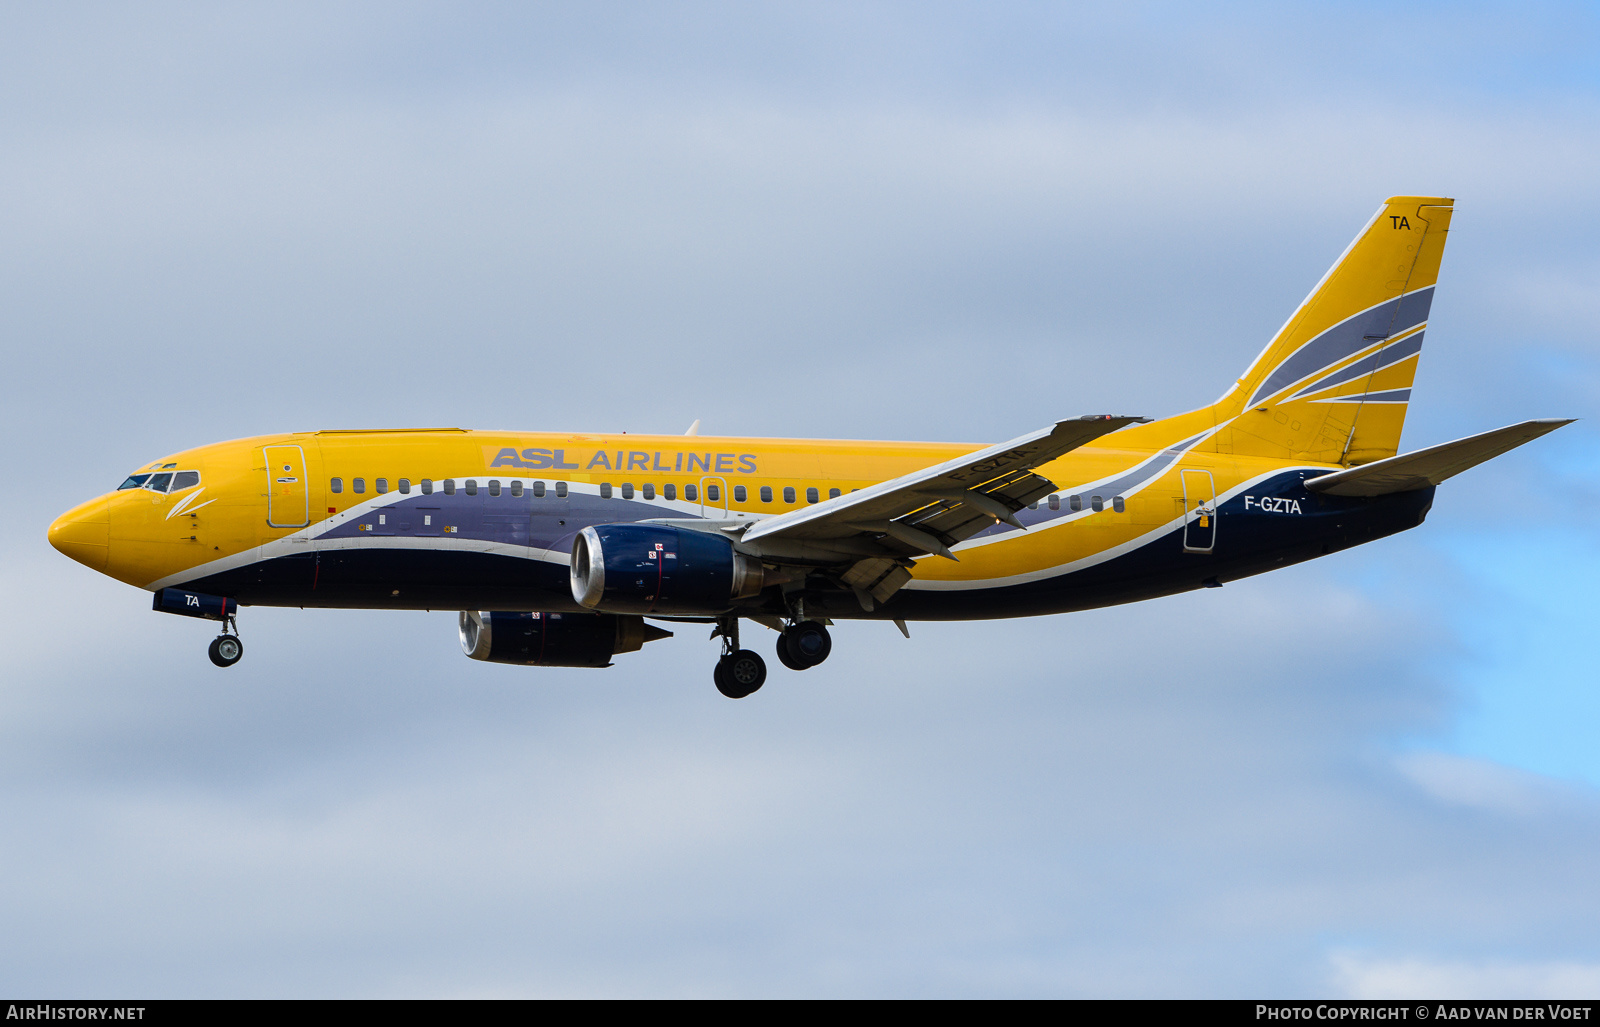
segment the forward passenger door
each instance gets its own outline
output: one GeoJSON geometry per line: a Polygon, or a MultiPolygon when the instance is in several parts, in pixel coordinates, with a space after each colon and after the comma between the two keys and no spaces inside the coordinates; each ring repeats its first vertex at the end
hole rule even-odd
{"type": "Polygon", "coordinates": [[[263,446],[268,488],[268,525],[275,528],[304,528],[309,522],[309,504],[304,452],[299,445],[263,446]]]}

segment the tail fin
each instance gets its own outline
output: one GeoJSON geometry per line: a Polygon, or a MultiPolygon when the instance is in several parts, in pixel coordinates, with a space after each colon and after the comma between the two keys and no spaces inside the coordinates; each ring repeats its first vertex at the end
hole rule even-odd
{"type": "Polygon", "coordinates": [[[1389,198],[1239,381],[1215,406],[1217,421],[1232,421],[1216,438],[1222,451],[1352,466],[1396,455],[1453,207],[1449,198],[1403,196],[1389,198]]]}

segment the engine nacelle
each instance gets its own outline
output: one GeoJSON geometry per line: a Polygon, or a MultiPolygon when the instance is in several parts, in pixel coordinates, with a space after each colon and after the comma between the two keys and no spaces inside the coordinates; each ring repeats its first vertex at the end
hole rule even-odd
{"type": "Polygon", "coordinates": [[[737,552],[729,539],[718,534],[654,524],[604,524],[584,528],[575,538],[571,564],[571,588],[575,601],[588,608],[622,613],[717,614],[728,610],[736,600],[759,594],[767,576],[759,560],[737,552]]]}
{"type": "Polygon", "coordinates": [[[599,614],[500,612],[482,613],[471,611],[459,614],[460,643],[467,656],[476,660],[521,665],[575,667],[609,667],[611,656],[640,649],[645,642],[672,636],[670,632],[644,623],[642,617],[599,614]]]}

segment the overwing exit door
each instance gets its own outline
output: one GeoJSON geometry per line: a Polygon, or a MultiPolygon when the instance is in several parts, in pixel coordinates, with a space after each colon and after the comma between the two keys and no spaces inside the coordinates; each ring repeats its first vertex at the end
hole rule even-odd
{"type": "Polygon", "coordinates": [[[1211,553],[1214,548],[1217,526],[1216,504],[1213,478],[1210,471],[1194,469],[1182,469],[1180,473],[1184,494],[1185,516],[1183,548],[1185,552],[1200,553],[1211,553]]]}
{"type": "Polygon", "coordinates": [[[309,522],[308,492],[305,470],[305,460],[302,448],[296,445],[263,446],[267,475],[268,497],[268,512],[267,519],[269,526],[281,528],[305,527],[309,522]]]}
{"type": "Polygon", "coordinates": [[[701,517],[728,517],[728,492],[726,479],[716,476],[705,476],[700,479],[701,507],[701,517]]]}

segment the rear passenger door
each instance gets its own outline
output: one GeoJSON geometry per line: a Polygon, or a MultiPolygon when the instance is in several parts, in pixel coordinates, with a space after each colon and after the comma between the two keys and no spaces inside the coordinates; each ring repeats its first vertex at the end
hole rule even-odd
{"type": "Polygon", "coordinates": [[[1217,527],[1214,483],[1211,473],[1206,470],[1185,468],[1179,471],[1183,488],[1186,514],[1184,527],[1183,548],[1186,553],[1211,553],[1214,549],[1217,527]]]}

